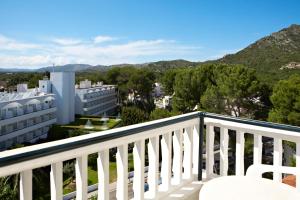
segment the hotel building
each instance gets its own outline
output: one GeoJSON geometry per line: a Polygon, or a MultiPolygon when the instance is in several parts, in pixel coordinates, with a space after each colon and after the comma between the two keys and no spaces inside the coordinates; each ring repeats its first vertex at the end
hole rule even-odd
{"type": "Polygon", "coordinates": [[[117,95],[115,86],[111,85],[103,85],[100,83],[93,85],[87,80],[82,82],[75,88],[75,72],[52,72],[50,75],[50,81],[47,77],[39,81],[39,88],[28,89],[26,84],[21,84],[17,85],[17,91],[13,93],[0,92],[0,150],[6,149],[16,144],[25,143],[29,142],[33,143],[40,139],[46,138],[50,127],[54,124],[67,124],[75,120],[75,114],[88,115],[98,115],[106,113],[109,114],[117,107],[117,95]]]}

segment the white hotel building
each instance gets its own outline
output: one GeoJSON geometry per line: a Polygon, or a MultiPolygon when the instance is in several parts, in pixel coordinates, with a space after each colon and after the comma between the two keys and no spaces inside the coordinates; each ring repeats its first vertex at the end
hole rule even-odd
{"type": "Polygon", "coordinates": [[[92,85],[91,81],[86,80],[80,82],[80,85],[77,85],[75,91],[76,95],[75,100],[75,112],[76,114],[85,115],[99,115],[110,114],[114,112],[117,106],[117,100],[118,102],[116,87],[113,85],[103,85],[101,81],[96,84],[92,85]]]}
{"type": "Polygon", "coordinates": [[[17,92],[12,93],[0,92],[0,150],[6,149],[16,144],[28,142],[33,143],[42,138],[46,138],[50,127],[54,124],[67,124],[75,120],[75,109],[77,114],[88,115],[96,115],[108,112],[116,108],[117,104],[117,98],[116,91],[114,86],[98,85],[92,86],[90,81],[81,82],[80,86],[75,89],[75,72],[54,72],[50,74],[50,81],[46,78],[39,81],[39,87],[34,89],[28,89],[26,84],[19,84],[17,87],[17,92]]]}
{"type": "Polygon", "coordinates": [[[24,91],[20,90],[21,87],[26,88],[25,84],[23,84],[18,87],[19,91],[15,93],[1,93],[0,100],[0,149],[5,149],[10,147],[18,143],[30,142],[34,142],[42,138],[46,138],[50,127],[53,124],[57,122],[56,115],[57,110],[55,102],[55,95],[53,94],[41,92],[35,89],[32,89],[24,91]]]}

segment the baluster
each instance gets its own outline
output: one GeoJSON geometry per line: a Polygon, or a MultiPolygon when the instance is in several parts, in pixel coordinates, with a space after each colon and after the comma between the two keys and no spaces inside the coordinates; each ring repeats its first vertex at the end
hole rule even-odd
{"type": "Polygon", "coordinates": [[[296,174],[296,188],[300,193],[300,142],[297,142],[296,145],[296,171],[297,169],[296,174]]]}
{"type": "Polygon", "coordinates": [[[211,178],[209,177],[213,174],[214,158],[214,139],[215,135],[214,130],[214,126],[210,125],[207,125],[206,136],[206,174],[207,178],[211,178]]]}
{"type": "Polygon", "coordinates": [[[254,148],[253,155],[254,153],[253,162],[255,164],[261,164],[262,160],[262,136],[260,135],[254,135],[254,148]]]}
{"type": "Polygon", "coordinates": [[[198,174],[198,167],[199,155],[200,157],[199,152],[199,124],[196,124],[193,129],[193,140],[192,138],[193,142],[193,173],[194,175],[198,174]]]}
{"type": "Polygon", "coordinates": [[[227,176],[228,170],[228,143],[229,139],[228,130],[227,128],[221,127],[220,130],[220,175],[223,176],[227,176]]]}
{"type": "Polygon", "coordinates": [[[75,170],[76,174],[76,199],[79,200],[86,200],[87,198],[87,186],[88,188],[87,177],[88,168],[87,161],[87,155],[83,155],[83,156],[76,158],[75,170]]]}
{"type": "Polygon", "coordinates": [[[162,135],[161,144],[162,158],[161,171],[161,175],[162,183],[160,187],[161,191],[165,191],[169,190],[170,186],[171,178],[171,147],[172,137],[171,133],[167,133],[162,135]]]}
{"type": "MultiPolygon", "coordinates": [[[[273,165],[276,166],[282,166],[282,140],[277,138],[274,138],[274,146],[273,161],[273,165]]],[[[273,180],[279,182],[283,181],[282,180],[282,175],[283,174],[279,173],[274,172],[273,175],[273,180]]]]}
{"type": "Polygon", "coordinates": [[[136,142],[133,150],[134,162],[134,179],[133,183],[134,199],[137,200],[143,200],[144,198],[144,187],[145,183],[144,178],[144,173],[145,153],[145,141],[143,140],[141,140],[136,142]]]}
{"type": "Polygon", "coordinates": [[[20,174],[20,200],[32,200],[32,170],[25,170],[27,171],[22,171],[20,174]]]}
{"type": "Polygon", "coordinates": [[[116,195],[118,200],[127,200],[128,198],[128,144],[124,144],[126,145],[118,146],[117,149],[118,149],[116,157],[117,163],[117,190],[116,195]]]}
{"type": "Polygon", "coordinates": [[[238,130],[237,132],[236,130],[236,175],[239,176],[244,176],[244,147],[245,141],[244,136],[244,132],[238,130]]]}
{"type": "Polygon", "coordinates": [[[182,136],[183,138],[182,130],[176,130],[175,132],[174,130],[173,143],[173,152],[174,150],[173,157],[173,183],[176,185],[180,184],[182,179],[182,159],[183,149],[182,136]]]}
{"type": "Polygon", "coordinates": [[[154,137],[149,139],[148,148],[148,158],[149,162],[148,175],[148,182],[149,188],[148,197],[152,199],[156,198],[158,189],[158,179],[159,161],[159,136],[154,137]]]}
{"type": "Polygon", "coordinates": [[[109,198],[109,149],[108,149],[98,153],[97,163],[98,173],[98,200],[108,200],[109,198]]]}
{"type": "Polygon", "coordinates": [[[57,162],[59,163],[55,163],[51,164],[50,180],[51,186],[51,200],[62,200],[63,198],[63,163],[61,162],[57,162]]]}
{"type": "Polygon", "coordinates": [[[183,177],[184,179],[188,179],[192,178],[192,162],[193,154],[192,147],[193,143],[192,127],[189,127],[185,129],[184,136],[184,155],[183,164],[184,172],[183,177]]]}

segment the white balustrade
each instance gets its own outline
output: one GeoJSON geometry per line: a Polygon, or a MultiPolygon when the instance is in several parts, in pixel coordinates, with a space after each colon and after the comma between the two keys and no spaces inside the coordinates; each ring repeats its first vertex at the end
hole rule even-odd
{"type": "Polygon", "coordinates": [[[187,127],[189,128],[185,128],[184,136],[184,151],[183,166],[184,170],[183,177],[185,179],[191,179],[192,177],[192,171],[193,147],[193,138],[192,127],[187,127]]]}
{"type": "Polygon", "coordinates": [[[262,136],[260,135],[254,135],[254,143],[253,158],[253,163],[256,164],[261,164],[262,160],[262,136]]]}
{"type": "Polygon", "coordinates": [[[127,200],[128,198],[128,146],[126,143],[125,145],[119,146],[117,147],[118,151],[116,156],[117,162],[117,190],[116,195],[118,200],[127,200]]]}
{"type": "Polygon", "coordinates": [[[134,199],[139,200],[143,200],[144,198],[144,187],[145,183],[144,179],[144,174],[145,154],[145,141],[143,140],[141,140],[136,142],[133,150],[134,164],[134,176],[133,185],[134,199]]]}
{"type": "Polygon", "coordinates": [[[214,139],[215,135],[214,130],[214,126],[210,125],[207,125],[206,130],[206,175],[208,179],[213,173],[214,161],[214,139]]]}
{"type": "Polygon", "coordinates": [[[199,157],[199,124],[195,124],[197,125],[193,126],[193,146],[192,150],[193,152],[192,151],[193,157],[193,174],[196,175],[198,174],[199,157]]]}
{"type": "MultiPolygon", "coordinates": [[[[283,153],[282,146],[282,140],[277,138],[274,138],[273,147],[274,145],[273,161],[273,165],[276,166],[282,166],[282,151],[283,153]]],[[[273,176],[273,180],[276,181],[281,182],[282,180],[282,174],[280,173],[276,173],[274,172],[273,176]]]]}
{"type": "Polygon", "coordinates": [[[159,136],[156,136],[149,139],[148,148],[148,158],[149,162],[148,173],[148,183],[149,187],[148,198],[154,198],[157,196],[158,188],[158,182],[159,164],[159,136]]]}
{"type": "Polygon", "coordinates": [[[87,189],[88,185],[87,180],[88,180],[87,171],[87,155],[82,155],[84,156],[78,157],[76,159],[75,169],[76,175],[75,173],[76,179],[76,199],[79,200],[86,200],[87,198],[87,189]]]}
{"type": "Polygon", "coordinates": [[[20,200],[32,200],[32,170],[25,170],[27,171],[22,171],[20,174],[20,200]]]}
{"type": "Polygon", "coordinates": [[[109,198],[109,150],[105,150],[98,153],[97,163],[98,169],[98,199],[101,200],[108,200],[109,198]]]}
{"type": "Polygon", "coordinates": [[[180,184],[182,179],[182,170],[183,162],[182,164],[183,150],[183,136],[182,129],[178,130],[176,130],[174,131],[173,140],[173,151],[174,149],[173,158],[173,183],[176,185],[180,184]]]}
{"type": "Polygon", "coordinates": [[[171,182],[171,160],[172,152],[171,145],[172,137],[171,133],[167,133],[162,135],[161,144],[162,155],[161,168],[161,177],[162,183],[160,187],[162,191],[166,191],[169,190],[171,182]]]}
{"type": "Polygon", "coordinates": [[[51,164],[50,180],[51,192],[51,200],[62,200],[63,198],[63,163],[61,162],[57,162],[59,163],[55,163],[51,164]]]}
{"type": "Polygon", "coordinates": [[[228,170],[228,144],[229,140],[228,129],[223,127],[221,127],[220,130],[220,175],[225,176],[227,176],[228,170]]]}
{"type": "Polygon", "coordinates": [[[244,149],[245,143],[244,132],[240,131],[236,131],[236,175],[243,176],[244,176],[245,172],[244,171],[244,149]]]}
{"type": "MultiPolygon", "coordinates": [[[[32,169],[51,165],[50,179],[51,193],[51,200],[63,200],[63,162],[69,160],[76,159],[75,166],[76,188],[76,199],[85,200],[88,196],[88,155],[97,153],[98,186],[97,191],[98,199],[107,200],[111,198],[109,179],[109,154],[111,149],[117,148],[116,159],[117,170],[116,195],[117,200],[138,199],[164,199],[170,194],[178,190],[182,187],[187,190],[192,187],[183,187],[187,184],[191,184],[198,175],[199,147],[200,131],[200,121],[196,112],[180,116],[104,131],[53,142],[26,147],[8,151],[0,152],[0,160],[9,156],[19,156],[23,153],[29,154],[42,151],[41,155],[25,161],[13,161],[12,164],[0,167],[0,177],[20,173],[20,200],[32,200],[32,169]],[[133,153],[134,170],[133,177],[133,186],[128,177],[128,158],[129,144],[134,144],[133,153]],[[67,150],[57,152],[62,145],[72,146],[73,143],[79,145],[67,150]],[[145,166],[146,147],[145,142],[149,140],[147,147],[149,166],[145,166]],[[46,154],[48,148],[53,149],[53,153],[46,154]],[[146,180],[148,184],[148,191],[144,192],[146,180]],[[133,187],[133,195],[128,192],[133,187]]],[[[204,117],[204,123],[206,153],[203,160],[206,164],[205,171],[207,178],[214,178],[216,174],[213,168],[219,166],[214,164],[218,150],[214,148],[220,143],[220,175],[225,176],[229,173],[229,155],[234,155],[229,146],[230,137],[229,130],[236,133],[235,162],[235,174],[243,177],[245,169],[244,164],[245,134],[253,135],[253,162],[257,165],[262,163],[262,148],[263,144],[262,137],[274,138],[274,149],[273,166],[282,167],[283,140],[291,141],[296,143],[296,175],[300,177],[300,138],[298,132],[289,131],[212,118],[204,117]],[[215,141],[215,131],[220,130],[220,141],[215,141]]],[[[274,172],[274,181],[281,181],[283,175],[278,172],[274,172]]],[[[297,187],[300,191],[300,178],[297,178],[297,187]]]]}

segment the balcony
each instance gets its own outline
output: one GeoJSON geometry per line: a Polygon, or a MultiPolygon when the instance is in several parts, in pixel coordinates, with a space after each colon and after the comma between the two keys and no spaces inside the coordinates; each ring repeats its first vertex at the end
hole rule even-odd
{"type": "MultiPolygon", "coordinates": [[[[70,199],[75,197],[80,200],[86,200],[91,192],[97,193],[99,199],[194,199],[199,199],[199,192],[202,186],[212,179],[219,176],[228,176],[229,170],[240,177],[245,175],[244,156],[245,152],[245,134],[253,135],[253,166],[261,166],[263,155],[264,137],[273,139],[273,161],[270,165],[280,167],[283,162],[282,156],[284,149],[283,140],[296,143],[296,163],[300,163],[300,128],[298,127],[230,117],[202,112],[195,112],[178,116],[90,134],[62,140],[3,152],[0,153],[0,177],[15,174],[20,174],[20,199],[28,200],[32,199],[32,170],[40,167],[51,166],[50,178],[51,192],[51,199],[70,199]],[[75,165],[76,177],[76,192],[67,196],[63,196],[63,162],[71,159],[76,159],[75,165]],[[88,174],[88,155],[98,153],[97,165],[99,183],[95,186],[88,186],[87,178],[88,174]],[[115,184],[115,192],[110,192],[111,186],[109,182],[109,149],[117,148],[116,158],[117,166],[117,180],[115,184]],[[133,154],[134,172],[128,172],[128,148],[130,143],[134,143],[133,154]],[[229,141],[235,141],[234,167],[231,167],[229,155],[229,141]],[[149,164],[145,165],[145,156],[148,156],[149,164]],[[220,164],[218,169],[215,168],[217,159],[220,164]],[[219,161],[217,158],[216,147],[219,152],[219,161]],[[234,136],[235,140],[230,140],[234,136]]],[[[281,181],[283,175],[278,172],[273,172],[273,181],[281,181]]],[[[291,167],[295,172],[298,176],[299,167],[291,167]]],[[[300,179],[297,179],[297,189],[300,189],[300,179]]]]}

